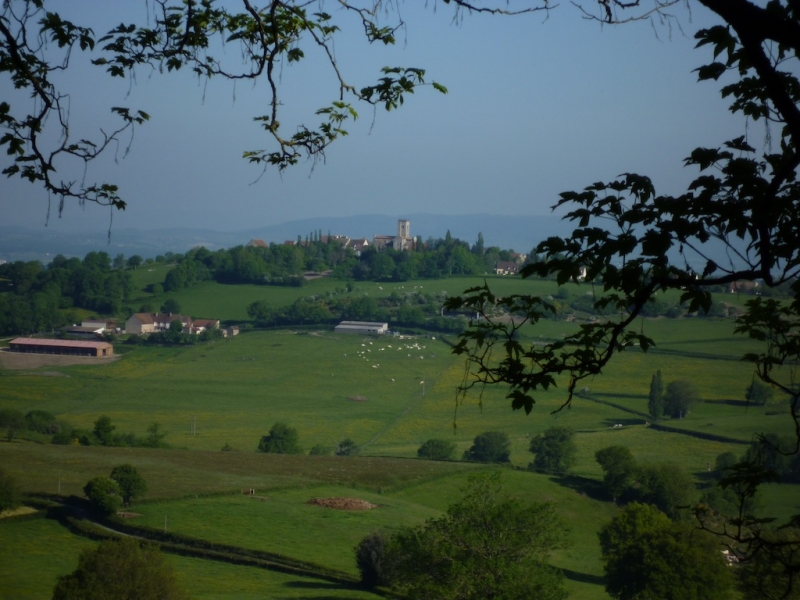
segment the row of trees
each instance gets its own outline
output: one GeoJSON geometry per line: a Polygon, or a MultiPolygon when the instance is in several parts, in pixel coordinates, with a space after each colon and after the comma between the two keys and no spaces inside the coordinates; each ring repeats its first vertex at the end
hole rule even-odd
{"type": "Polygon", "coordinates": [[[437,331],[454,332],[458,333],[466,327],[468,321],[464,315],[442,315],[442,305],[447,295],[423,294],[417,291],[400,294],[395,291],[387,297],[377,298],[368,295],[356,296],[344,296],[334,293],[327,293],[323,296],[300,298],[290,305],[277,308],[264,299],[251,303],[246,310],[257,327],[269,327],[287,325],[331,324],[343,320],[360,320],[390,322],[395,326],[432,329],[437,331]]]}
{"type": "Polygon", "coordinates": [[[435,239],[431,238],[424,244],[420,238],[411,250],[399,251],[389,248],[377,250],[372,246],[365,248],[358,257],[352,249],[344,247],[341,241],[317,236],[295,245],[273,244],[266,246],[239,246],[212,252],[202,247],[189,251],[165,279],[164,290],[171,291],[182,289],[199,281],[211,279],[225,283],[247,283],[279,285],[303,285],[305,280],[301,276],[303,272],[331,270],[336,278],[363,281],[405,281],[418,278],[441,278],[453,275],[473,275],[493,272],[498,260],[510,260],[513,252],[495,247],[484,247],[481,233],[477,243],[471,247],[468,243],[452,237],[448,231],[445,238],[435,239]]]}
{"type": "Polygon", "coordinates": [[[689,505],[694,495],[694,484],[691,476],[685,469],[672,462],[651,463],[640,465],[626,446],[614,445],[598,450],[594,455],[603,472],[603,485],[608,495],[616,501],[625,503],[638,502],[652,505],[674,520],[680,520],[689,517],[687,512],[680,509],[689,505]]]}
{"type": "Polygon", "coordinates": [[[16,409],[0,409],[0,429],[6,428],[6,436],[9,441],[21,436],[28,436],[40,441],[44,435],[54,444],[78,444],[88,446],[147,447],[156,448],[165,448],[169,446],[164,440],[167,434],[158,423],[150,423],[144,436],[138,436],[133,433],[121,433],[116,431],[116,427],[107,415],[100,416],[95,422],[92,429],[78,428],[47,411],[36,409],[24,413],[16,409]]]}

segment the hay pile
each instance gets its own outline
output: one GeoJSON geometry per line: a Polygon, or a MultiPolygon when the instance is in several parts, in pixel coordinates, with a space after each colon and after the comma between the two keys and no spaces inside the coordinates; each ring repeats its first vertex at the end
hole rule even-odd
{"type": "Polygon", "coordinates": [[[367,510],[377,508],[377,506],[367,501],[355,498],[337,497],[331,498],[312,498],[306,503],[339,510],[367,510]]]}

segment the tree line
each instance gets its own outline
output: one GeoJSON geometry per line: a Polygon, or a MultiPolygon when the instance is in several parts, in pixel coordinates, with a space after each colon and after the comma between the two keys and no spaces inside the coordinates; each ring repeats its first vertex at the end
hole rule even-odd
{"type": "Polygon", "coordinates": [[[130,271],[112,267],[111,257],[106,252],[90,252],[82,259],[57,256],[45,267],[37,261],[5,263],[0,265],[0,291],[5,292],[0,294],[0,334],[13,334],[52,331],[77,320],[69,309],[82,308],[106,315],[119,315],[125,312],[124,302],[134,290],[130,271]]]}
{"type": "Polygon", "coordinates": [[[330,271],[334,277],[345,280],[402,282],[414,279],[437,279],[457,275],[493,274],[497,261],[512,259],[513,251],[484,246],[481,233],[474,245],[452,236],[448,230],[445,238],[422,240],[418,238],[412,250],[377,249],[372,245],[357,254],[338,239],[317,234],[295,244],[270,244],[266,246],[241,246],[213,251],[200,247],[187,252],[177,266],[167,274],[163,288],[167,292],[183,289],[200,281],[213,280],[223,283],[238,283],[300,286],[305,284],[302,273],[330,271]]]}

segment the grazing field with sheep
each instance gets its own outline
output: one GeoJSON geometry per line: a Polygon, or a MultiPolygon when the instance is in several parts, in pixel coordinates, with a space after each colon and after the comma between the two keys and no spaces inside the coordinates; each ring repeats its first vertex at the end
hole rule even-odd
{"type": "MultiPolygon", "coordinates": [[[[66,446],[20,441],[0,443],[0,462],[25,491],[81,495],[84,482],[122,463],[132,463],[148,480],[149,492],[131,521],[157,528],[167,526],[176,533],[277,553],[340,570],[354,577],[353,544],[372,529],[419,523],[441,513],[458,495],[468,474],[484,467],[459,460],[478,434],[491,430],[507,433],[511,447],[508,489],[522,498],[554,501],[570,524],[571,547],[557,553],[553,561],[573,577],[569,584],[573,600],[604,600],[596,532],[617,510],[613,503],[592,496],[591,489],[602,477],[594,452],[609,445],[625,445],[642,464],[668,460],[682,466],[701,486],[709,464],[724,452],[742,453],[756,431],[790,434],[791,423],[780,398],[765,407],[742,402],[753,375],[738,358],[751,343],[731,335],[732,320],[644,320],[640,326],[664,342],[650,352],[624,351],[602,376],[589,381],[570,407],[564,408],[566,381],[538,396],[532,415],[512,411],[502,389],[475,390],[462,399],[454,392],[465,376],[464,362],[450,352],[452,340],[435,333],[419,336],[372,336],[337,334],[327,329],[254,331],[189,347],[135,346],[113,362],[2,369],[0,376],[0,409],[44,410],[76,426],[89,430],[101,415],[108,416],[118,432],[142,434],[157,421],[173,449],[66,446]],[[648,426],[647,401],[650,379],[660,369],[665,382],[688,379],[703,398],[683,419],[665,419],[673,431],[660,431],[648,426]],[[574,430],[577,457],[568,477],[553,477],[528,471],[530,439],[555,424],[574,430]],[[358,446],[360,457],[269,455],[255,452],[260,440],[277,421],[296,429],[304,452],[317,445],[331,449],[348,437],[358,446]],[[425,461],[415,458],[420,445],[433,437],[456,444],[454,461],[425,461]],[[360,499],[377,508],[360,511],[339,511],[307,501],[330,496],[360,499]]],[[[71,569],[70,553],[93,543],[70,535],[49,520],[0,519],[0,539],[17,540],[0,551],[1,578],[17,596],[45,597],[57,575],[71,569]],[[36,576],[47,557],[38,550],[56,543],[64,550],[36,576]]],[[[292,598],[372,598],[371,594],[331,584],[320,593],[320,582],[244,567],[171,556],[183,582],[195,598],[250,598],[269,596],[292,598]]],[[[764,513],[783,518],[797,511],[797,485],[767,487],[763,497],[764,513]]],[[[558,338],[577,324],[549,321],[535,333],[526,329],[524,336],[558,338]]]]}

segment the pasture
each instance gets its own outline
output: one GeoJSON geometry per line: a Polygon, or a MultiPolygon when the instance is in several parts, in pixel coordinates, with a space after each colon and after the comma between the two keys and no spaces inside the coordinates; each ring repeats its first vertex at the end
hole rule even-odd
{"type": "MultiPolygon", "coordinates": [[[[613,504],[591,498],[589,483],[602,477],[594,451],[613,444],[627,445],[640,462],[675,461],[702,481],[708,463],[724,452],[742,453],[755,432],[791,433],[791,422],[780,406],[756,407],[742,403],[753,373],[738,357],[754,348],[750,341],[732,335],[732,320],[656,319],[639,324],[659,342],[651,352],[625,351],[612,362],[604,375],[585,382],[589,394],[559,411],[566,399],[564,384],[539,395],[532,414],[512,411],[503,389],[476,390],[457,404],[455,389],[464,377],[464,364],[438,335],[399,339],[341,335],[328,331],[251,331],[235,337],[179,348],[139,346],[128,349],[115,362],[0,370],[0,408],[43,409],[88,430],[99,416],[108,415],[118,431],[143,435],[149,424],[159,422],[172,449],[115,448],[49,445],[26,441],[0,444],[0,463],[28,491],[79,495],[86,481],[122,463],[133,463],[149,482],[149,495],[135,506],[137,523],[160,528],[167,516],[170,531],[244,547],[267,550],[355,574],[351,548],[369,531],[417,524],[439,515],[458,497],[468,475],[483,466],[458,462],[432,462],[415,459],[418,445],[432,437],[455,441],[458,459],[478,433],[495,430],[507,433],[512,442],[511,466],[524,469],[533,457],[527,450],[532,437],[556,423],[576,430],[578,457],[570,477],[557,478],[509,468],[504,476],[508,490],[521,498],[554,501],[567,524],[571,546],[555,555],[553,563],[570,573],[571,598],[581,600],[605,599],[596,530],[618,510],[613,504]],[[677,432],[661,432],[645,426],[650,377],[659,368],[666,382],[684,378],[696,385],[704,399],[685,419],[664,422],[683,431],[720,435],[719,442],[677,432]],[[305,451],[318,443],[332,448],[347,436],[361,447],[361,457],[264,455],[254,452],[260,439],[277,420],[296,428],[305,451]],[[370,511],[336,511],[306,504],[310,497],[353,496],[379,505],[370,511]],[[242,488],[255,488],[257,498],[240,495],[242,488]]],[[[80,549],[92,544],[46,519],[0,519],[0,597],[48,597],[56,576],[74,569],[80,549]],[[41,550],[59,546],[51,561],[41,550]]],[[[376,596],[331,584],[245,567],[171,556],[193,598],[372,598],[376,596]]],[[[299,297],[336,291],[343,283],[320,279],[303,288],[224,286],[209,282],[175,295],[186,313],[235,320],[246,318],[246,305],[264,295],[277,305],[299,297]]],[[[782,519],[799,510],[797,486],[771,486],[764,491],[764,512],[782,519]]],[[[499,293],[553,293],[555,284],[496,278],[499,293]]],[[[523,332],[527,339],[557,339],[577,324],[549,321],[523,332]]],[[[483,279],[412,282],[433,293],[457,293],[483,279]]],[[[351,293],[389,295],[396,285],[364,283],[351,293]]]]}

